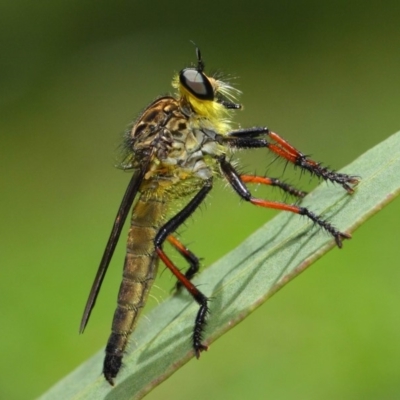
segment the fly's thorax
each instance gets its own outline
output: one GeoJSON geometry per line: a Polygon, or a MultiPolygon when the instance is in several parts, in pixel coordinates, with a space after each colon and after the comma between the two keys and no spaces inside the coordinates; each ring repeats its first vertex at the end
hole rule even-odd
{"type": "Polygon", "coordinates": [[[189,117],[183,114],[171,118],[164,131],[164,137],[168,139],[169,145],[164,154],[158,153],[159,159],[162,165],[173,166],[180,170],[178,174],[187,174],[194,175],[203,179],[207,179],[212,176],[215,164],[215,156],[219,155],[223,150],[221,146],[217,143],[212,135],[206,134],[202,127],[202,125],[197,118],[189,117]]]}
{"type": "Polygon", "coordinates": [[[153,156],[150,169],[147,178],[172,174],[176,178],[182,175],[194,175],[202,179],[207,179],[211,177],[216,169],[215,157],[225,151],[215,140],[215,134],[210,136],[210,132],[217,132],[210,120],[194,112],[188,104],[171,97],[163,97],[152,103],[142,114],[129,133],[126,143],[130,149],[132,162],[128,158],[128,162],[134,166],[140,167],[142,155],[152,152],[153,156]]]}
{"type": "Polygon", "coordinates": [[[134,156],[140,157],[141,151],[149,149],[154,146],[161,146],[158,142],[162,141],[160,135],[168,122],[179,108],[178,102],[172,97],[163,97],[156,100],[147,107],[138,118],[129,131],[126,136],[125,145],[127,147],[127,151],[131,151],[134,156]]]}

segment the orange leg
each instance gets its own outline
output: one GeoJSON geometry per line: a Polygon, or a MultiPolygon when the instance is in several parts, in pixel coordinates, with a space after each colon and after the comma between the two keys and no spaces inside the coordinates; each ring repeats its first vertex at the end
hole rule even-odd
{"type": "Polygon", "coordinates": [[[308,193],[300,190],[299,190],[294,187],[283,182],[278,179],[274,178],[263,177],[254,175],[240,175],[242,182],[247,183],[251,183],[267,185],[276,186],[288,193],[297,197],[302,198],[308,193]]]}
{"type": "MultiPolygon", "coordinates": [[[[200,261],[198,257],[197,257],[173,235],[168,235],[167,239],[171,244],[185,259],[189,263],[189,267],[185,274],[185,277],[190,280],[191,280],[198,271],[200,266],[200,261]]],[[[176,290],[178,291],[182,288],[182,283],[178,280],[176,286],[176,290]]]]}
{"type": "Polygon", "coordinates": [[[209,311],[208,304],[208,298],[191,282],[189,278],[178,269],[166,254],[162,248],[163,243],[168,240],[179,250],[184,257],[189,257],[189,251],[178,241],[172,235],[187,218],[196,210],[212,187],[212,178],[204,182],[204,185],[186,206],[177,214],[162,226],[154,238],[155,250],[158,256],[166,266],[173,273],[180,283],[192,296],[199,305],[199,309],[195,319],[195,323],[192,338],[193,346],[197,359],[202,351],[207,350],[207,346],[202,343],[202,338],[206,323],[206,318],[209,311]]]}
{"type": "Polygon", "coordinates": [[[336,172],[324,167],[320,163],[313,160],[298,150],[276,133],[271,131],[265,127],[254,127],[250,128],[236,130],[229,133],[225,136],[218,136],[218,141],[229,146],[236,148],[267,148],[280,157],[285,159],[294,165],[310,172],[311,174],[323,179],[339,184],[350,194],[354,192],[353,186],[358,184],[358,177],[336,172]]]}
{"type": "MultiPolygon", "coordinates": [[[[269,208],[292,212],[297,214],[304,215],[329,233],[333,236],[338,247],[341,248],[343,239],[348,239],[351,237],[349,234],[341,232],[328,222],[322,218],[306,208],[295,205],[291,205],[279,202],[260,199],[253,197],[244,182],[255,182],[257,177],[252,177],[251,180],[246,178],[248,176],[244,175],[245,179],[241,177],[230,163],[226,161],[225,157],[220,157],[219,161],[221,169],[230,184],[240,197],[254,205],[269,208]]],[[[259,177],[260,182],[265,182],[267,185],[268,178],[259,177]]]]}

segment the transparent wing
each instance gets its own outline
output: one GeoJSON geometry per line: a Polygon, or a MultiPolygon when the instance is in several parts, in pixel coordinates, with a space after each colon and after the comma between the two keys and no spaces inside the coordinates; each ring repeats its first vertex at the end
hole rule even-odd
{"type": "Polygon", "coordinates": [[[118,241],[124,224],[135,197],[146,174],[151,156],[150,155],[140,164],[142,164],[141,168],[135,171],[130,181],[119,208],[114,223],[111,233],[109,238],[94,281],[85,307],[80,326],[80,333],[83,333],[88,321],[95,303],[108,267],[118,241]]]}

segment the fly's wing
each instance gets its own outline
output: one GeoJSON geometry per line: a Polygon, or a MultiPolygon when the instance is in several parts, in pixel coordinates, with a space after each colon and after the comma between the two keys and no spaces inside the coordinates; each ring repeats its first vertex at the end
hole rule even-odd
{"type": "Polygon", "coordinates": [[[135,171],[130,181],[121,203],[109,238],[102,258],[94,281],[85,307],[80,326],[80,333],[83,333],[89,319],[92,310],[94,306],[105,275],[119,238],[124,224],[135,197],[145,176],[151,157],[150,153],[145,160],[142,160],[141,166],[142,167],[135,171]]]}

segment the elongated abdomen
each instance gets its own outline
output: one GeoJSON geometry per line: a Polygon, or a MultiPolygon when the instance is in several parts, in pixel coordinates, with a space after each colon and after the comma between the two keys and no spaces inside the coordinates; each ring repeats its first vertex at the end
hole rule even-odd
{"type": "Polygon", "coordinates": [[[146,302],[147,297],[157,273],[158,259],[154,250],[154,238],[158,230],[163,224],[165,212],[165,202],[157,198],[142,194],[134,207],[131,222],[131,226],[128,237],[127,250],[123,272],[123,276],[118,295],[118,303],[112,323],[112,332],[107,343],[103,371],[105,377],[113,386],[113,381],[121,367],[122,359],[130,335],[134,330],[140,313],[146,302]]]}

